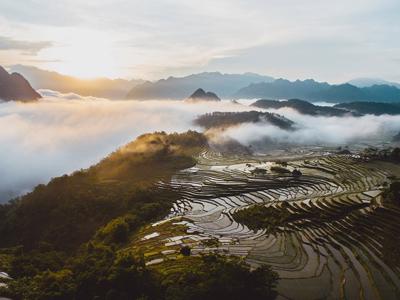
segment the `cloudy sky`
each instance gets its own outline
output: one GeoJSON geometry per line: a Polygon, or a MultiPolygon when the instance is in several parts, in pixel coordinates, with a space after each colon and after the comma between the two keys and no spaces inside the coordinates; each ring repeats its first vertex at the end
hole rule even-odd
{"type": "Polygon", "coordinates": [[[292,79],[314,78],[331,82],[341,82],[358,77],[377,77],[400,82],[400,0],[236,0],[85,0],[0,0],[0,65],[22,64],[35,66],[81,77],[96,77],[100,76],[155,79],[172,75],[184,75],[199,71],[244,72],[253,72],[292,79]]]}

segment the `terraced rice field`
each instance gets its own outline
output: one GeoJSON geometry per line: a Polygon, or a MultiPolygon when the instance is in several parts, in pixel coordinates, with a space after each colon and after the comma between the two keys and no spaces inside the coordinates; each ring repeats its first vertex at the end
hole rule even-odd
{"type": "MultiPolygon", "coordinates": [[[[280,275],[278,290],[280,299],[400,299],[400,231],[399,227],[400,207],[383,202],[381,193],[383,184],[390,182],[389,177],[399,170],[397,166],[384,163],[363,162],[350,156],[340,155],[328,155],[302,160],[289,161],[286,168],[301,170],[303,175],[299,177],[272,173],[269,169],[272,164],[257,157],[224,157],[217,153],[205,151],[200,155],[198,166],[178,173],[171,182],[160,183],[160,188],[177,189],[182,193],[182,199],[175,204],[170,217],[183,216],[187,221],[188,235],[193,241],[212,237],[218,240],[217,244],[191,243],[193,254],[216,251],[223,253],[242,256],[253,266],[265,264],[271,265],[280,275]],[[313,218],[298,218],[277,228],[273,233],[263,229],[254,231],[235,221],[232,216],[234,212],[257,203],[262,203],[277,210],[283,209],[282,202],[288,203],[283,207],[295,215],[304,216],[312,214],[313,218]],[[252,175],[251,170],[257,167],[268,169],[266,175],[252,175]]],[[[175,243],[172,236],[170,242],[175,243]]]]}

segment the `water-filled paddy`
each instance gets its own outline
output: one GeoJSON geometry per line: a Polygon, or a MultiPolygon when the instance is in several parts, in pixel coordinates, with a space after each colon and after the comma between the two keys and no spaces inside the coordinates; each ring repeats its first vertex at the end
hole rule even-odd
{"type": "Polygon", "coordinates": [[[217,239],[217,243],[210,244],[199,242],[191,242],[192,254],[198,254],[216,251],[223,254],[243,256],[252,266],[267,264],[280,274],[278,289],[280,299],[356,299],[398,299],[400,295],[400,264],[396,254],[400,245],[398,221],[400,217],[400,207],[383,199],[382,192],[393,176],[400,176],[400,166],[385,162],[366,162],[350,155],[323,154],[301,159],[297,156],[283,165],[289,170],[299,169],[302,173],[300,177],[272,172],[270,167],[276,163],[269,157],[227,157],[211,152],[205,152],[200,155],[199,162],[195,169],[181,171],[169,182],[159,183],[164,188],[175,188],[181,191],[182,197],[174,206],[170,217],[184,216],[191,239],[217,239]],[[259,228],[253,231],[245,224],[235,221],[234,215],[237,211],[260,203],[278,212],[284,210],[292,214],[281,224],[275,224],[273,228],[259,228]],[[250,171],[256,168],[266,168],[266,174],[256,175],[250,171]]]}

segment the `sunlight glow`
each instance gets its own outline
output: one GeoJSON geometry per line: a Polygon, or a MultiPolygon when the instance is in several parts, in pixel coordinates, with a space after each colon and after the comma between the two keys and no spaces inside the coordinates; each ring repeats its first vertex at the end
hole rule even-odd
{"type": "Polygon", "coordinates": [[[84,32],[84,33],[75,36],[73,40],[66,41],[66,45],[49,49],[47,55],[52,56],[63,57],[62,61],[50,62],[47,64],[49,68],[64,74],[85,78],[109,77],[111,78],[118,77],[118,69],[116,63],[116,53],[109,38],[99,34],[95,35],[84,32]]]}

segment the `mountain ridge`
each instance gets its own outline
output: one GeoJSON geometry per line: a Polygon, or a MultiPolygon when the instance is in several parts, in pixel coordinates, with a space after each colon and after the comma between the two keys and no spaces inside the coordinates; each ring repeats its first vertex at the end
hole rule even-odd
{"type": "Polygon", "coordinates": [[[221,100],[215,93],[208,91],[207,92],[202,89],[203,88],[199,88],[187,98],[186,101],[194,102],[199,101],[221,101],[221,100]]]}
{"type": "Polygon", "coordinates": [[[25,102],[30,101],[37,101],[42,96],[34,90],[30,84],[29,81],[24,78],[21,74],[14,72],[10,74],[2,67],[0,65],[0,100],[9,101],[21,101],[25,102]]]}
{"type": "Polygon", "coordinates": [[[115,99],[124,99],[127,92],[134,86],[144,82],[144,80],[138,79],[127,80],[123,79],[110,79],[105,77],[101,77],[92,79],[82,79],[72,76],[61,74],[57,72],[45,70],[33,66],[15,65],[8,68],[12,71],[18,72],[25,76],[31,83],[34,88],[39,89],[48,89],[57,91],[63,93],[75,93],[84,96],[90,96],[115,99]]]}
{"type": "Polygon", "coordinates": [[[349,116],[358,117],[366,115],[400,115],[400,103],[371,102],[361,101],[340,103],[333,106],[322,106],[314,104],[304,100],[296,99],[283,100],[279,101],[278,100],[260,99],[251,104],[250,106],[265,109],[272,109],[291,108],[302,114],[311,116],[344,117],[349,116]]]}
{"type": "Polygon", "coordinates": [[[313,116],[344,116],[348,114],[351,115],[352,113],[346,110],[340,108],[324,106],[319,106],[303,100],[297,99],[290,99],[285,101],[269,100],[265,99],[261,99],[251,104],[251,106],[266,109],[271,109],[290,108],[294,109],[300,113],[313,116]]]}
{"type": "Polygon", "coordinates": [[[400,83],[399,83],[378,78],[361,77],[359,78],[355,78],[347,82],[355,86],[360,88],[365,87],[369,87],[375,85],[385,85],[394,86],[398,88],[400,88],[400,83]]]}
{"type": "Polygon", "coordinates": [[[300,98],[312,101],[343,102],[365,101],[386,102],[395,102],[400,101],[400,90],[394,86],[384,85],[375,85],[368,87],[359,88],[348,83],[335,85],[331,85],[325,82],[318,82],[312,79],[291,81],[284,79],[278,79],[272,82],[265,82],[253,84],[239,90],[234,96],[235,99],[244,98],[250,99],[255,98],[266,98],[283,99],[300,98]]]}
{"type": "Polygon", "coordinates": [[[159,99],[168,99],[181,100],[186,98],[191,92],[199,87],[204,89],[213,91],[221,97],[223,98],[232,96],[239,88],[244,87],[253,82],[273,81],[273,77],[260,75],[254,73],[234,74],[228,74],[217,72],[204,72],[181,77],[170,77],[153,82],[147,82],[133,87],[126,97],[128,99],[144,100],[159,99]]]}
{"type": "Polygon", "coordinates": [[[290,81],[282,78],[275,79],[269,76],[252,73],[233,74],[217,72],[203,72],[180,77],[171,76],[155,81],[134,80],[99,78],[95,79],[81,79],[51,71],[44,70],[31,66],[15,65],[8,68],[11,72],[15,71],[23,75],[30,83],[33,88],[40,89],[48,89],[66,93],[72,92],[85,96],[91,96],[115,99],[133,99],[137,100],[166,99],[183,100],[195,90],[200,87],[214,92],[222,98],[241,99],[267,98],[274,99],[305,99],[313,102],[322,101],[339,103],[359,101],[380,102],[400,102],[400,84],[380,79],[366,78],[355,79],[342,84],[331,84],[310,79],[290,81]]]}

